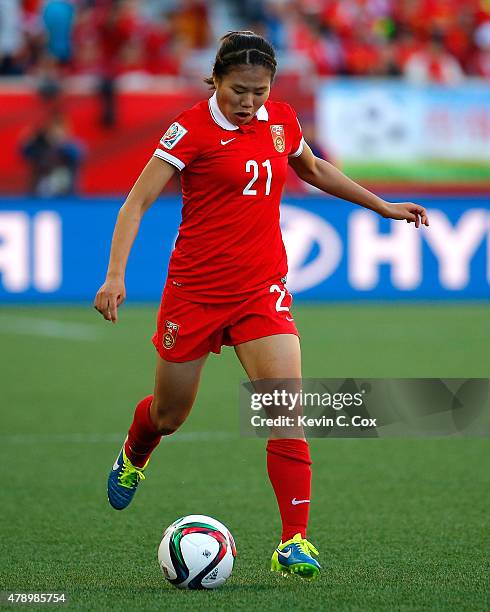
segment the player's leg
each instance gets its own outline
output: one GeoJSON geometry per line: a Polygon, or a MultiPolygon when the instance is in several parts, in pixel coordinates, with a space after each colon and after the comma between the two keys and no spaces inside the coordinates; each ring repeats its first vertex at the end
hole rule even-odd
{"type": "Polygon", "coordinates": [[[202,369],[206,359],[207,355],[198,359],[181,363],[169,362],[157,356],[154,390],[153,396],[143,399],[136,409],[133,423],[128,433],[128,440],[125,445],[126,453],[134,465],[139,466],[145,465],[151,453],[162,437],[173,433],[185,422],[194,402],[197,392],[202,369]],[[144,409],[138,409],[142,404],[144,409]]]}
{"type": "MultiPolygon", "coordinates": [[[[317,551],[306,539],[311,487],[311,462],[308,444],[300,429],[293,432],[294,437],[284,437],[284,432],[274,430],[267,444],[267,466],[269,477],[275,493],[282,521],[282,535],[281,542],[272,557],[272,570],[294,573],[307,578],[314,578],[319,574],[320,566],[310,553],[317,551]]],[[[276,383],[289,392],[299,392],[301,385],[301,355],[299,339],[295,334],[278,334],[249,341],[235,346],[235,350],[247,374],[251,381],[259,381],[256,390],[266,389],[270,392],[276,383]]]]}
{"type": "Polygon", "coordinates": [[[197,393],[201,372],[207,355],[197,359],[181,363],[167,361],[158,356],[155,380],[154,393],[140,401],[136,407],[133,419],[125,442],[109,476],[108,485],[108,500],[115,509],[124,509],[131,501],[139,483],[144,477],[143,473],[148,463],[151,454],[163,436],[174,433],[185,421],[192,407],[197,393]]]}

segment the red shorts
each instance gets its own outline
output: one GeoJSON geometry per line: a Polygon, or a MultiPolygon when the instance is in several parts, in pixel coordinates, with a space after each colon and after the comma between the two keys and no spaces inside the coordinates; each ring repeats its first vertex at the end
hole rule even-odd
{"type": "Polygon", "coordinates": [[[258,291],[246,300],[230,303],[199,303],[189,301],[178,296],[178,290],[170,285],[165,286],[157,318],[157,329],[152,340],[160,356],[167,361],[182,362],[193,360],[203,356],[210,352],[220,353],[222,345],[234,346],[255,339],[278,334],[299,334],[289,309],[292,302],[292,297],[283,284],[279,282],[258,291]]]}

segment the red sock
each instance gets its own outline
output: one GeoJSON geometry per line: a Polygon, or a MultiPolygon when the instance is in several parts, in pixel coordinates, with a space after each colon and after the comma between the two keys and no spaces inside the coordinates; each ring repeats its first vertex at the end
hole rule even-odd
{"type": "Polygon", "coordinates": [[[282,520],[282,542],[288,541],[298,533],[305,539],[308,520],[311,484],[311,462],[308,443],[301,439],[273,439],[268,441],[267,448],[267,464],[268,474],[275,493],[282,520]]]}
{"type": "Polygon", "coordinates": [[[128,437],[125,443],[125,452],[132,464],[138,467],[143,467],[154,449],[158,444],[162,436],[156,429],[151,419],[150,412],[150,408],[153,397],[154,396],[150,395],[139,402],[134,413],[134,418],[128,433],[128,437]]]}

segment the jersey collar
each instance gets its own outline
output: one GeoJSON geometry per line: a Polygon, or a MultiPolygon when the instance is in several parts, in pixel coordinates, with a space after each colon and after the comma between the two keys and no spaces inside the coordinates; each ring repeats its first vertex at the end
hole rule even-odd
{"type": "MultiPolygon", "coordinates": [[[[211,116],[215,122],[217,124],[222,128],[230,131],[239,129],[239,127],[231,123],[224,115],[220,109],[217,102],[217,96],[216,91],[209,100],[208,105],[211,116]]],[[[258,110],[255,116],[260,121],[268,121],[268,111],[263,104],[258,110]]]]}

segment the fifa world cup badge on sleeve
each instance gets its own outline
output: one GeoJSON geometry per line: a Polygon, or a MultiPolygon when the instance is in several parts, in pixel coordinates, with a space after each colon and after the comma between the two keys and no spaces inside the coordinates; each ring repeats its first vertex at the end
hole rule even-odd
{"type": "Polygon", "coordinates": [[[280,153],[283,153],[285,150],[285,134],[283,125],[271,125],[270,128],[273,141],[275,149],[280,153]]]}
{"type": "Polygon", "coordinates": [[[187,132],[185,128],[177,122],[173,122],[167,130],[160,142],[164,147],[168,149],[172,149],[187,132]]]}
{"type": "Polygon", "coordinates": [[[165,331],[163,337],[163,345],[165,349],[171,349],[175,344],[178,332],[180,326],[167,320],[165,322],[165,331]]]}

